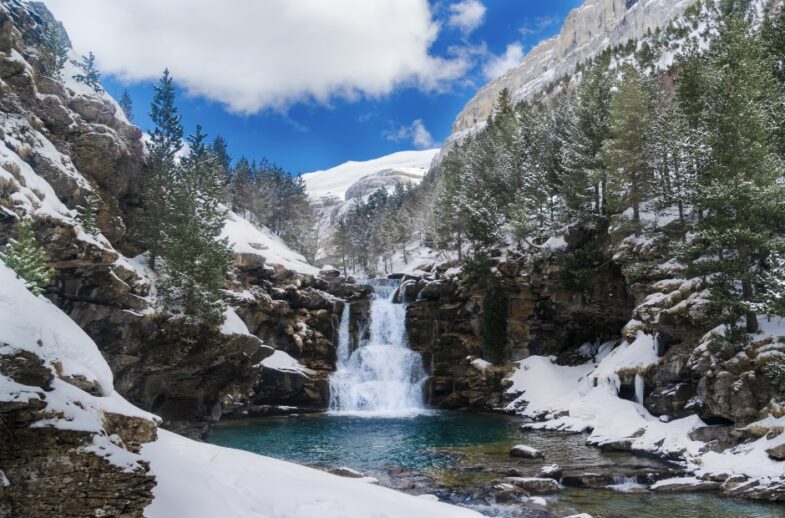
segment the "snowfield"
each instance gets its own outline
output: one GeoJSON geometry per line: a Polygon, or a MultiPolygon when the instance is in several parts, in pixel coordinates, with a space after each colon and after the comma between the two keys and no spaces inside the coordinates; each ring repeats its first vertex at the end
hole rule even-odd
{"type": "Polygon", "coordinates": [[[318,273],[319,269],[309,264],[303,256],[290,248],[277,236],[265,227],[259,227],[234,212],[227,212],[226,223],[219,238],[227,238],[232,249],[236,253],[257,255],[265,258],[267,264],[282,266],[287,269],[301,273],[314,275],[318,273]]]}
{"type": "Polygon", "coordinates": [[[314,200],[336,197],[341,201],[345,201],[347,190],[358,181],[370,175],[387,170],[401,171],[412,176],[412,181],[416,183],[426,174],[434,157],[438,154],[439,148],[420,151],[404,151],[368,161],[349,161],[335,167],[302,175],[309,196],[314,200]]]}
{"type": "Polygon", "coordinates": [[[158,421],[157,417],[133,406],[114,391],[112,373],[95,344],[84,331],[52,303],[29,292],[13,272],[0,261],[0,344],[0,352],[7,354],[17,350],[28,351],[40,357],[53,372],[61,368],[48,393],[37,387],[23,385],[0,373],[0,400],[22,402],[38,399],[45,400],[48,409],[62,416],[37,422],[32,426],[96,432],[93,443],[88,450],[125,469],[134,469],[147,460],[157,479],[153,502],[144,513],[149,517],[230,518],[234,517],[295,518],[407,518],[412,517],[447,518],[480,517],[473,511],[375,486],[360,479],[343,478],[313,469],[245,452],[193,441],[161,429],[155,442],[144,445],[139,455],[129,452],[105,435],[102,412],[111,412],[158,421]],[[94,396],[67,382],[70,376],[99,385],[101,396],[94,396]]]}

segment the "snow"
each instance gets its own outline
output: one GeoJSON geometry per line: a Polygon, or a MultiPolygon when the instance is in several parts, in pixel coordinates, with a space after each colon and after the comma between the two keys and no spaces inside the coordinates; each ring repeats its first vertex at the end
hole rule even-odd
{"type": "Polygon", "coordinates": [[[31,352],[52,365],[59,364],[61,375],[67,377],[82,377],[89,381],[96,381],[103,394],[108,396],[113,390],[113,379],[111,370],[93,342],[85,332],[53,304],[43,297],[37,297],[28,291],[12,270],[0,261],[0,284],[3,288],[0,292],[0,344],[10,344],[0,348],[2,350],[10,347],[31,352]]]}
{"type": "Polygon", "coordinates": [[[257,255],[265,258],[267,264],[280,265],[287,269],[301,273],[314,275],[318,274],[319,269],[309,264],[303,256],[289,248],[280,238],[264,227],[259,227],[237,214],[230,211],[227,215],[226,223],[219,238],[227,238],[235,253],[239,253],[257,255]]]}
{"type": "Polygon", "coordinates": [[[307,375],[312,374],[313,371],[305,367],[295,359],[285,352],[277,349],[272,355],[262,360],[260,364],[264,367],[284,372],[292,372],[307,375]]]}
{"type": "Polygon", "coordinates": [[[220,332],[225,335],[231,335],[235,334],[244,335],[251,335],[246,325],[243,321],[232,308],[227,308],[224,313],[224,320],[220,328],[220,332]]]}
{"type": "Polygon", "coordinates": [[[173,516],[239,518],[253,517],[276,518],[352,518],[356,517],[401,518],[424,516],[431,518],[457,518],[482,516],[470,510],[404,494],[368,483],[361,479],[344,478],[306,467],[241,451],[206,444],[190,440],[164,430],[159,430],[158,440],[143,447],[141,455],[150,461],[151,470],[158,480],[152,504],[144,511],[147,518],[169,518],[173,516]]]}
{"type": "Polygon", "coordinates": [[[362,162],[350,161],[329,169],[309,173],[302,175],[308,193],[313,200],[328,197],[337,197],[341,202],[345,200],[346,192],[353,184],[365,177],[386,170],[392,170],[404,172],[413,176],[413,180],[423,177],[428,170],[433,159],[438,154],[439,148],[419,151],[403,151],[379,158],[362,162]]]}

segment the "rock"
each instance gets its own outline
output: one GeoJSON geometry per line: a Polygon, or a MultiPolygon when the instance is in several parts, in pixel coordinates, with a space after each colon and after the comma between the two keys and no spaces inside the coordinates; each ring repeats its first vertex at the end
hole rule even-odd
{"type": "Polygon", "coordinates": [[[525,445],[520,444],[513,447],[510,451],[510,456],[515,457],[530,459],[534,459],[541,458],[544,456],[540,451],[532,447],[525,445]]]}
{"type": "Polygon", "coordinates": [[[696,492],[713,491],[719,489],[722,483],[713,481],[671,479],[667,479],[651,486],[651,490],[658,492],[678,493],[679,492],[696,492]]]}
{"type": "Polygon", "coordinates": [[[537,476],[543,478],[550,478],[558,480],[562,477],[563,472],[561,468],[558,464],[552,464],[547,466],[543,466],[540,470],[537,476]]]}
{"type": "Polygon", "coordinates": [[[526,100],[543,91],[550,81],[543,79],[546,69],[552,78],[572,74],[579,63],[602,52],[606,48],[624,44],[629,40],[636,40],[643,36],[647,30],[665,26],[669,20],[682,13],[687,5],[666,0],[649,1],[645,7],[629,11],[629,7],[636,3],[629,0],[587,0],[579,8],[572,11],[566,19],[559,35],[544,41],[531,50],[521,63],[479,90],[457,117],[453,125],[453,133],[467,130],[488,119],[501,89],[508,89],[514,102],[526,100]]]}
{"type": "Polygon", "coordinates": [[[766,450],[767,455],[771,458],[778,461],[785,461],[785,443],[784,443],[777,446],[770,448],[766,450]]]}
{"type": "Polygon", "coordinates": [[[539,495],[555,493],[559,491],[559,486],[558,482],[551,478],[521,477],[509,477],[504,480],[516,487],[523,489],[532,494],[539,494],[539,495]]]}
{"type": "Polygon", "coordinates": [[[707,443],[704,451],[711,451],[720,452],[731,447],[736,445],[738,441],[734,434],[734,430],[732,426],[714,425],[697,428],[690,432],[689,437],[693,440],[699,441],[707,443]]]}
{"type": "Polygon", "coordinates": [[[339,476],[349,478],[363,478],[367,476],[362,473],[351,468],[345,467],[339,467],[328,470],[329,473],[339,476]]]}
{"type": "Polygon", "coordinates": [[[604,488],[614,483],[613,477],[609,475],[589,472],[590,473],[572,474],[565,474],[561,479],[561,483],[565,486],[569,487],[590,488],[604,488]]]}

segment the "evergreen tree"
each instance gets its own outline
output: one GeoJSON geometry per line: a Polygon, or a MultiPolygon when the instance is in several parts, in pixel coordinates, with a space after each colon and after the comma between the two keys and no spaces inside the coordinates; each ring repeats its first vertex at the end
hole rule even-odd
{"type": "Polygon", "coordinates": [[[23,279],[27,288],[35,295],[40,295],[44,292],[43,287],[51,282],[54,272],[46,263],[46,252],[38,243],[34,235],[32,219],[28,218],[20,222],[18,228],[18,240],[10,239],[0,253],[0,259],[17,274],[18,278],[23,279]]]}
{"type": "Polygon", "coordinates": [[[700,148],[694,144],[695,133],[690,130],[687,118],[676,100],[666,95],[660,95],[657,101],[648,143],[648,161],[656,184],[654,189],[657,194],[657,208],[664,208],[676,206],[678,211],[682,240],[686,241],[687,229],[685,212],[688,204],[695,199],[694,191],[696,184],[695,169],[692,165],[695,152],[700,148]]]}
{"type": "Polygon", "coordinates": [[[609,133],[611,84],[607,71],[607,65],[599,64],[587,70],[569,110],[562,145],[563,160],[562,194],[568,209],[573,216],[593,212],[597,214],[605,214],[605,188],[606,184],[605,169],[602,153],[603,144],[609,133]]]}
{"type": "Polygon", "coordinates": [[[623,68],[623,77],[611,99],[609,111],[609,138],[603,142],[603,157],[607,170],[608,183],[606,191],[607,204],[614,213],[631,206],[633,210],[632,220],[637,223],[640,221],[640,205],[649,195],[652,189],[652,179],[648,159],[648,141],[650,134],[651,116],[652,108],[651,104],[652,92],[646,80],[638,70],[628,65],[623,68]]]}
{"type": "Polygon", "coordinates": [[[46,59],[44,63],[46,72],[50,76],[59,80],[62,75],[62,70],[68,58],[68,53],[69,49],[67,41],[62,31],[55,25],[48,25],[44,34],[44,47],[47,53],[46,59]]]}
{"type": "Polygon", "coordinates": [[[95,61],[95,56],[92,51],[88,53],[90,54],[82,56],[82,62],[78,65],[82,72],[73,76],[74,79],[78,82],[83,83],[97,91],[101,91],[102,89],[100,83],[101,75],[96,66],[95,61]]]}
{"type": "Polygon", "coordinates": [[[170,194],[174,184],[177,152],[182,148],[182,135],[181,116],[177,114],[174,85],[167,68],[155,89],[155,93],[151,106],[150,118],[155,126],[148,146],[149,152],[148,170],[144,180],[143,190],[144,194],[143,202],[145,208],[140,226],[141,239],[149,251],[149,262],[152,269],[156,268],[156,259],[160,256],[165,226],[170,214],[170,194]]]}
{"type": "Polygon", "coordinates": [[[221,136],[217,135],[210,146],[210,151],[216,159],[217,163],[223,170],[225,177],[225,182],[228,186],[231,180],[231,175],[232,171],[231,166],[232,159],[228,151],[228,145],[225,139],[221,136]]]}
{"type": "Polygon", "coordinates": [[[179,306],[184,314],[212,323],[221,323],[224,306],[221,290],[225,287],[225,277],[230,267],[231,255],[226,238],[218,239],[225,223],[225,211],[218,198],[223,189],[224,175],[205,143],[201,127],[197,126],[195,134],[189,137],[190,153],[184,160],[178,172],[172,194],[172,211],[165,235],[165,256],[168,276],[163,286],[166,300],[171,307],[179,306]]]}
{"type": "Polygon", "coordinates": [[[85,203],[83,206],[77,206],[78,214],[77,219],[87,233],[94,237],[99,234],[99,230],[96,225],[96,220],[100,207],[101,199],[96,193],[91,193],[86,196],[85,203]]]}
{"type": "Polygon", "coordinates": [[[129,121],[133,122],[134,117],[133,112],[133,103],[130,95],[127,89],[125,88],[119,101],[119,104],[123,112],[129,121]]]}
{"type": "Polygon", "coordinates": [[[699,179],[700,189],[695,193],[707,213],[698,225],[689,256],[692,261],[690,272],[704,275],[710,284],[715,302],[725,322],[733,329],[740,317],[745,317],[747,332],[757,332],[758,324],[753,304],[755,296],[753,284],[762,264],[766,261],[777,236],[782,234],[785,220],[785,190],[778,180],[783,174],[780,160],[773,153],[775,146],[775,107],[779,100],[779,91],[759,37],[749,35],[747,22],[731,15],[712,46],[709,55],[710,66],[707,84],[706,141],[710,149],[707,173],[699,179]]]}

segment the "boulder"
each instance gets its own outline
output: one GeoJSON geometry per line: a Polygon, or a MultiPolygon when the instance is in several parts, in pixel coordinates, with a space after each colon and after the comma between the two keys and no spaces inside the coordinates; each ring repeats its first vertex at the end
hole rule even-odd
{"type": "Polygon", "coordinates": [[[529,459],[537,459],[545,456],[538,450],[532,447],[520,444],[513,447],[510,451],[510,456],[515,457],[529,459]]]}
{"type": "Polygon", "coordinates": [[[560,487],[557,481],[551,478],[523,477],[507,477],[505,481],[532,494],[540,495],[551,494],[558,492],[560,487]]]}

